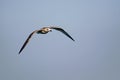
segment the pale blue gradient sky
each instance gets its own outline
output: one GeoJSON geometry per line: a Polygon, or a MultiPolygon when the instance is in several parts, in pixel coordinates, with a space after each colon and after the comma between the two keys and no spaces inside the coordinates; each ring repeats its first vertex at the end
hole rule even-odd
{"type": "Polygon", "coordinates": [[[1,34],[0,43],[0,80],[120,80],[120,0],[0,0],[0,30],[1,34]],[[74,42],[61,33],[57,31],[53,31],[53,32],[46,35],[39,34],[39,35],[35,34],[31,40],[20,55],[17,55],[21,47],[28,36],[31,32],[44,26],[48,26],[53,25],[60,26],[66,30],[76,41],[74,42]]]}

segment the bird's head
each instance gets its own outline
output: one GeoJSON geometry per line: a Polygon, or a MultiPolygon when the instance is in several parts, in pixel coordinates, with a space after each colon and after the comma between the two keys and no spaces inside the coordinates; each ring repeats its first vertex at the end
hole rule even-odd
{"type": "Polygon", "coordinates": [[[47,27],[44,27],[42,30],[42,31],[47,32],[51,32],[53,30],[47,27]]]}
{"type": "Polygon", "coordinates": [[[48,28],[50,29],[47,31],[52,32],[52,29],[48,28]]]}

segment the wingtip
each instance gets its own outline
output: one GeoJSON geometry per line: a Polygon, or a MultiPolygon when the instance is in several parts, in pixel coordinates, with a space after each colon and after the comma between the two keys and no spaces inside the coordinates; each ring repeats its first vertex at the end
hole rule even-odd
{"type": "Polygon", "coordinates": [[[20,50],[18,54],[22,53],[21,52],[20,50]]]}
{"type": "Polygon", "coordinates": [[[73,41],[75,42],[74,38],[73,41]]]}
{"type": "Polygon", "coordinates": [[[71,40],[75,42],[75,41],[70,35],[71,40]]]}
{"type": "Polygon", "coordinates": [[[20,55],[20,52],[17,54],[20,55]]]}

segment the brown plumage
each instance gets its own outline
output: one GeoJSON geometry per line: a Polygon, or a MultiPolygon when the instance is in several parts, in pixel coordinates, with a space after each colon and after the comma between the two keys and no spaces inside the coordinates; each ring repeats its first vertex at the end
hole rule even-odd
{"type": "Polygon", "coordinates": [[[26,41],[24,43],[22,47],[19,52],[19,54],[20,54],[27,44],[34,33],[41,34],[45,34],[52,31],[52,29],[53,29],[57,30],[61,32],[71,39],[71,40],[75,41],[66,31],[61,28],[57,27],[43,27],[42,29],[33,31],[28,37],[26,41]]]}

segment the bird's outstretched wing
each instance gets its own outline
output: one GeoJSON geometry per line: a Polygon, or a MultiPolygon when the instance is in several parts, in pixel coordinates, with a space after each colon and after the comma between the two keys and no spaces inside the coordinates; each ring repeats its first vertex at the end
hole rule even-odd
{"type": "Polygon", "coordinates": [[[60,31],[61,32],[74,41],[75,41],[64,29],[57,27],[50,27],[50,29],[54,29],[60,31]]]}
{"type": "Polygon", "coordinates": [[[19,52],[19,54],[20,54],[27,44],[34,33],[35,33],[39,30],[36,30],[34,31],[29,35],[27,39],[24,43],[22,47],[19,52]]]}

